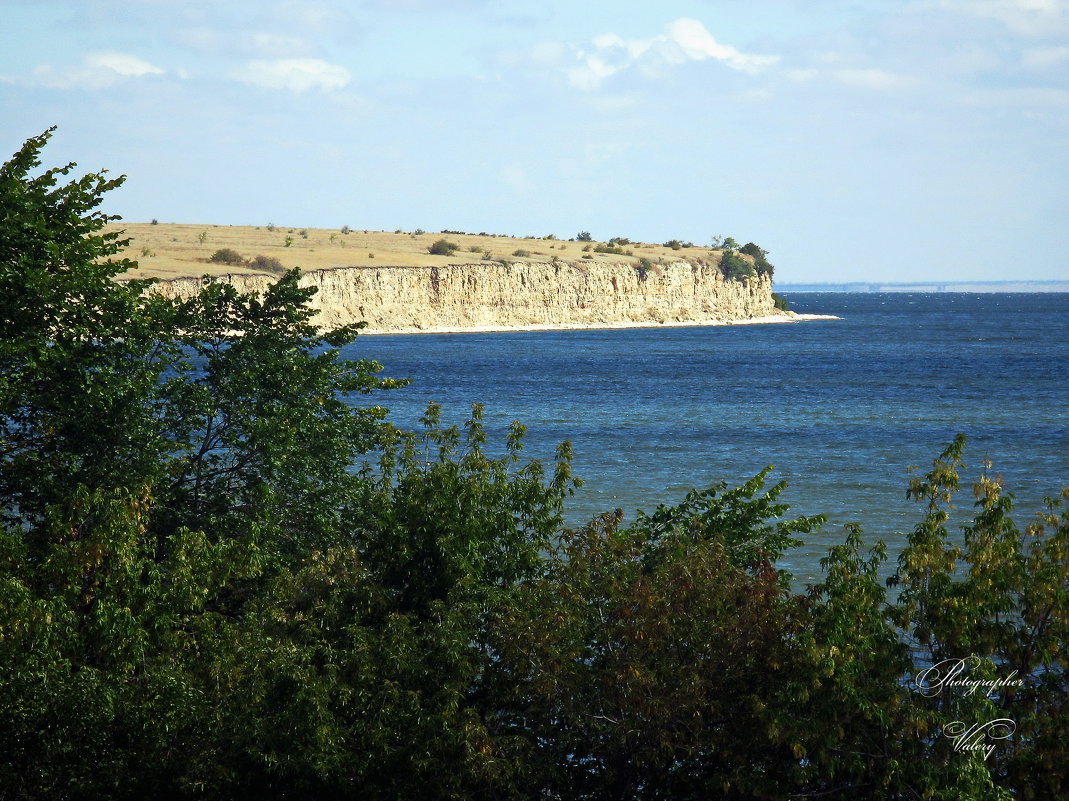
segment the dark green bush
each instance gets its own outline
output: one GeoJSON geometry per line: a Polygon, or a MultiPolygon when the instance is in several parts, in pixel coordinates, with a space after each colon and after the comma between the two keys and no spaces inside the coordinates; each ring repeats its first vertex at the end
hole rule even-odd
{"type": "Polygon", "coordinates": [[[435,255],[439,255],[452,256],[459,248],[460,246],[443,238],[435,241],[428,249],[429,253],[435,255]]]}
{"type": "Polygon", "coordinates": [[[750,242],[740,248],[738,252],[751,256],[754,261],[754,266],[757,274],[772,277],[774,273],[774,266],[768,261],[767,257],[768,253],[753,242],[750,242]]]}
{"type": "Polygon", "coordinates": [[[750,260],[733,251],[725,251],[722,255],[719,267],[726,279],[740,281],[750,278],[756,277],[757,274],[753,264],[750,260]]]}
{"type": "Polygon", "coordinates": [[[236,251],[230,248],[222,248],[215,251],[208,260],[213,263],[219,263],[236,266],[244,265],[245,261],[243,257],[236,251]]]}
{"type": "Polygon", "coordinates": [[[258,270],[276,275],[281,275],[287,270],[278,258],[261,255],[257,255],[250,260],[248,264],[251,267],[258,270]]]}

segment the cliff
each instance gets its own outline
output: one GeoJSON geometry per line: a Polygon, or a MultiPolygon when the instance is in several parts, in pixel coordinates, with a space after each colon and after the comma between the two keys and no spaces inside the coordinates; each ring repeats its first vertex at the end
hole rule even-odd
{"type": "MultiPolygon", "coordinates": [[[[319,311],[318,323],[326,328],[366,320],[368,333],[403,333],[478,329],[553,328],[731,322],[776,315],[768,278],[739,282],[725,280],[718,267],[681,261],[656,266],[643,275],[630,263],[558,262],[486,262],[431,266],[352,267],[315,270],[303,274],[302,283],[320,288],[310,304],[319,311]]],[[[190,297],[200,289],[201,279],[184,277],[160,281],[154,290],[170,297],[190,297]]],[[[243,291],[262,292],[274,279],[264,274],[232,274],[221,277],[243,291]]]]}

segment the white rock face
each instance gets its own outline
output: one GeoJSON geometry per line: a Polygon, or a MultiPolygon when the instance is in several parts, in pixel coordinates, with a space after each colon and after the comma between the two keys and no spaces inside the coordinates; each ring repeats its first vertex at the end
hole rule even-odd
{"type": "MultiPolygon", "coordinates": [[[[775,315],[771,282],[765,277],[744,282],[726,281],[716,266],[693,265],[683,261],[655,267],[643,278],[633,264],[559,262],[551,263],[481,263],[441,266],[355,267],[313,271],[302,276],[301,284],[319,287],[310,304],[320,312],[316,320],[324,329],[366,320],[366,333],[402,333],[495,328],[602,326],[731,322],[775,315]]],[[[170,297],[189,297],[200,291],[200,278],[181,278],[158,282],[153,290],[170,297]]],[[[221,278],[243,291],[261,292],[274,280],[266,275],[234,274],[221,278]]]]}

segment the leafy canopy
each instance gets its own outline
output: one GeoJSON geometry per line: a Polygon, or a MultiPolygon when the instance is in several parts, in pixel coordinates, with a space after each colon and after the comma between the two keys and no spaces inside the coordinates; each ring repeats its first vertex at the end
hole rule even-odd
{"type": "MultiPolygon", "coordinates": [[[[964,438],[958,438],[909,489],[922,513],[886,587],[887,548],[853,527],[827,554],[823,582],[799,593],[779,560],[823,519],[791,518],[765,471],[736,489],[719,485],[625,522],[621,511],[563,530],[562,506],[575,485],[566,443],[551,468],[521,461],[523,426],[512,424],[499,456],[492,455],[478,405],[464,430],[444,426],[432,404],[418,432],[398,431],[366,396],[404,383],[380,378],[376,362],[341,358],[360,326],[320,332],[295,270],[258,297],[208,279],[194,298],[176,302],[151,293],[146,282],[123,281],[122,236],[104,231],[101,197],[122,181],[95,174],[67,181],[72,166],[36,172],[49,132],[29,140],[0,173],[0,798],[710,799],[1063,799],[1069,737],[1069,514],[1056,500],[1023,532],[1011,519],[1013,499],[986,467],[974,485],[975,511],[954,530],[952,501],[961,484],[964,438]],[[993,693],[917,692],[920,669],[967,658],[972,679],[1020,678],[993,693]],[[1015,732],[988,755],[955,747],[954,725],[1012,720],[1015,732]]],[[[752,268],[759,254],[724,252],[752,268]]]]}

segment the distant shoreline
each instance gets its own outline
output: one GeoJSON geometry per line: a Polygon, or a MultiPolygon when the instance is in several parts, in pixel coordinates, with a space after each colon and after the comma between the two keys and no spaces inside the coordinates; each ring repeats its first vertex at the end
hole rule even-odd
{"type": "Polygon", "coordinates": [[[1036,281],[963,281],[896,283],[864,282],[829,283],[776,283],[776,291],[786,293],[959,293],[982,294],[1004,293],[1025,294],[1058,293],[1069,293],[1069,281],[1049,280],[1036,281]]]}

